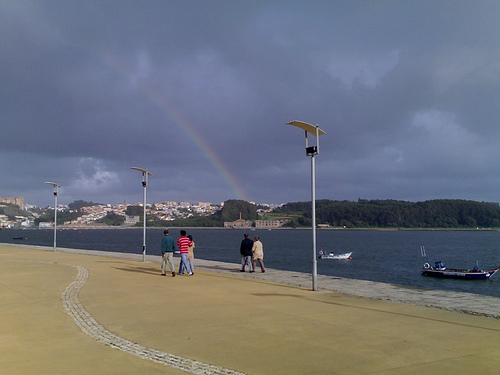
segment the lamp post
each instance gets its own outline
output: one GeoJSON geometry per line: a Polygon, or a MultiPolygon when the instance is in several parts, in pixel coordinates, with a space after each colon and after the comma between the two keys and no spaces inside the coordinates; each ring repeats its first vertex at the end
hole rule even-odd
{"type": "Polygon", "coordinates": [[[58,190],[61,186],[59,184],[52,182],[45,182],[45,183],[53,186],[53,191],[55,203],[54,204],[54,226],[53,245],[53,249],[54,253],[56,251],[57,235],[57,209],[58,205],[57,201],[58,197],[58,190]]]}
{"type": "Polygon", "coordinates": [[[313,247],[312,245],[313,259],[312,286],[313,291],[317,291],[317,263],[316,240],[316,221],[315,192],[316,188],[315,181],[316,180],[315,173],[315,155],[319,154],[319,136],[326,133],[318,127],[301,121],[291,121],[286,124],[295,126],[305,131],[305,144],[306,156],[311,156],[311,190],[312,212],[312,229],[313,247]],[[308,133],[316,137],[316,146],[309,146],[308,139],[308,133]]]}
{"type": "Polygon", "coordinates": [[[146,251],[146,193],[148,180],[148,176],[153,175],[146,169],[145,169],[134,167],[130,168],[138,171],[142,173],[143,199],[143,206],[144,210],[143,215],[143,254],[142,259],[143,263],[145,261],[146,251]]]}

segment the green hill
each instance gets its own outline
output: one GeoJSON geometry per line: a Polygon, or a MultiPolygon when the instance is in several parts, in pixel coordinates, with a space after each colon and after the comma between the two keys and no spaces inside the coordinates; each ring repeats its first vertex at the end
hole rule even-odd
{"type": "MultiPolygon", "coordinates": [[[[356,202],[323,200],[317,201],[316,208],[317,224],[325,224],[335,227],[358,228],[493,228],[500,228],[500,207],[499,203],[478,202],[466,200],[432,200],[421,202],[410,202],[391,200],[365,200],[361,199],[356,202]]],[[[290,224],[292,226],[311,226],[311,202],[289,203],[274,211],[274,215],[295,215],[290,224]]]]}

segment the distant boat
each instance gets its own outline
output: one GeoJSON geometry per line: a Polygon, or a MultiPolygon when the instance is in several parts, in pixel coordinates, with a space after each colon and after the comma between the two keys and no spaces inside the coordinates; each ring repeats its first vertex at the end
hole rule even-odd
{"type": "Polygon", "coordinates": [[[352,252],[337,254],[332,253],[334,252],[326,253],[322,250],[320,250],[319,253],[319,259],[332,259],[347,260],[351,260],[352,258],[352,252]]]}
{"type": "Polygon", "coordinates": [[[500,267],[498,267],[495,269],[487,271],[479,269],[477,262],[476,261],[476,266],[472,269],[463,269],[447,268],[441,261],[437,261],[433,267],[428,263],[424,264],[421,274],[425,276],[444,278],[462,279],[471,280],[485,280],[489,279],[498,271],[500,267]]]}

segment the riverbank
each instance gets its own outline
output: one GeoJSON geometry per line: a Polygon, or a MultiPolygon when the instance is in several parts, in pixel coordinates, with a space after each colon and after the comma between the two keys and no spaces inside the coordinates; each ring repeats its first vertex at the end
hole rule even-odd
{"type": "MultiPolygon", "coordinates": [[[[318,260],[318,274],[323,275],[402,285],[412,288],[418,288],[494,296],[500,298],[499,278],[496,276],[486,282],[465,282],[461,280],[440,280],[421,276],[420,271],[424,263],[442,259],[448,267],[467,267],[471,260],[479,260],[481,268],[492,269],[500,264],[500,259],[497,250],[500,245],[500,232],[483,232],[379,231],[326,231],[317,232],[317,248],[338,253],[353,252],[353,260],[344,262],[325,260],[318,260]],[[425,245],[429,259],[422,259],[420,248],[425,245]]],[[[311,261],[311,231],[300,230],[253,231],[252,233],[260,236],[264,244],[266,265],[271,268],[308,274],[312,272],[311,261]]],[[[57,247],[112,252],[142,254],[143,248],[143,232],[137,229],[129,230],[62,230],[57,233],[57,247]]],[[[243,237],[243,230],[188,230],[196,242],[196,258],[229,263],[239,262],[239,246],[243,237]]],[[[0,231],[0,242],[6,243],[52,247],[54,232],[49,230],[18,230],[16,231],[0,231]],[[14,237],[23,237],[25,240],[13,240],[14,237]]],[[[163,236],[163,229],[148,229],[146,236],[146,254],[158,255],[160,241],[163,236]]],[[[172,228],[171,233],[176,238],[179,232],[172,228]]]]}
{"type": "MultiPolygon", "coordinates": [[[[348,374],[417,374],[434,371],[438,362],[440,373],[495,372],[500,366],[500,329],[497,319],[369,298],[361,298],[327,290],[310,291],[310,278],[306,275],[268,269],[265,273],[240,273],[237,264],[197,261],[194,276],[160,277],[158,257],[148,256],[144,263],[134,254],[92,252],[67,249],[55,251],[47,247],[0,245],[0,299],[1,327],[0,366],[5,373],[138,374],[173,374],[190,373],[219,374],[348,374]]],[[[330,278],[331,283],[350,290],[347,279],[330,278]]],[[[319,284],[325,288],[328,280],[319,278],[319,284]]],[[[365,284],[365,293],[373,289],[373,285],[365,284]]]]}
{"type": "MultiPolygon", "coordinates": [[[[468,314],[500,319],[500,298],[469,293],[464,293],[448,291],[423,289],[370,281],[323,275],[317,275],[319,290],[344,294],[345,295],[392,302],[409,304],[417,306],[429,307],[468,314]]],[[[312,275],[305,273],[272,269],[264,274],[258,273],[241,273],[236,275],[243,278],[278,283],[304,289],[312,289],[312,275]]],[[[233,276],[239,267],[238,263],[233,264],[196,258],[196,268],[233,276]]],[[[57,252],[91,255],[103,257],[142,260],[142,255],[119,253],[112,253],[103,251],[57,248],[57,252]]],[[[53,248],[38,246],[11,245],[22,247],[52,252],[53,248]]],[[[154,263],[161,263],[161,257],[154,255],[146,255],[146,261],[154,263]]],[[[175,262],[179,260],[176,255],[175,262]]]]}
{"type": "MultiPolygon", "coordinates": [[[[354,228],[332,227],[318,227],[316,231],[452,231],[479,232],[481,231],[492,232],[500,231],[500,228],[422,228],[417,227],[415,228],[354,228]]],[[[147,229],[168,229],[179,230],[183,229],[188,230],[216,230],[239,231],[247,231],[294,230],[312,231],[312,227],[293,227],[259,228],[255,227],[245,228],[208,227],[174,226],[169,226],[165,227],[161,226],[148,226],[147,229]]],[[[119,226],[97,225],[57,225],[58,230],[91,230],[128,229],[144,230],[143,226],[119,226]]],[[[43,230],[54,231],[54,227],[40,228],[29,227],[25,228],[0,228],[0,230],[19,230],[23,229],[32,230],[43,230]]]]}

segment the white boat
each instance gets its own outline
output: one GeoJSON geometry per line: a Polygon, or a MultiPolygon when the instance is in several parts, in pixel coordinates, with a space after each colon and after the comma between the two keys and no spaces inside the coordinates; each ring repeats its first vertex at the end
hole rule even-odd
{"type": "Polygon", "coordinates": [[[319,253],[319,259],[337,259],[348,260],[352,259],[352,252],[344,253],[340,254],[336,254],[332,253],[334,252],[326,253],[322,250],[320,250],[319,253]]]}

